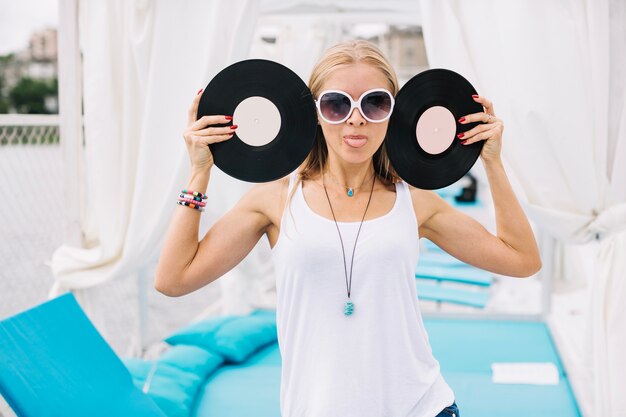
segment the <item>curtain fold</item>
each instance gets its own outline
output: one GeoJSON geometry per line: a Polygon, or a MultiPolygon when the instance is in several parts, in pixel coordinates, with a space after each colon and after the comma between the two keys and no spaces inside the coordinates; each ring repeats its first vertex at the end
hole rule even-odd
{"type": "Polygon", "coordinates": [[[592,276],[588,277],[590,288],[590,312],[587,339],[591,346],[589,360],[594,372],[594,415],[621,415],[626,408],[626,370],[626,360],[617,353],[626,341],[626,309],[622,300],[626,299],[626,168],[626,126],[624,70],[626,63],[623,51],[626,21],[625,6],[619,0],[519,1],[502,2],[483,0],[469,3],[455,0],[422,0],[423,27],[430,67],[445,67],[460,72],[475,85],[479,93],[494,100],[496,114],[504,120],[503,158],[509,172],[520,186],[519,195],[529,217],[541,228],[565,244],[599,243],[592,276]]]}
{"type": "MultiPolygon", "coordinates": [[[[176,196],[188,177],[188,159],[182,137],[188,108],[195,94],[220,70],[231,63],[247,58],[259,9],[259,0],[209,1],[196,0],[183,3],[154,0],[118,1],[104,2],[80,1],[79,6],[80,39],[83,58],[86,197],[82,227],[84,247],[62,246],[55,251],[50,263],[56,281],[51,291],[51,296],[70,289],[90,288],[116,278],[128,276],[154,259],[175,206],[176,196]]],[[[241,186],[227,192],[240,196],[241,186]]]]}

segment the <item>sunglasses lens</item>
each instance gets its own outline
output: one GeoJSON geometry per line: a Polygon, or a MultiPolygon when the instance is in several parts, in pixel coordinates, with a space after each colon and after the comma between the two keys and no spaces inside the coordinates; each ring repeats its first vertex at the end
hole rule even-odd
{"type": "Polygon", "coordinates": [[[347,116],[351,108],[351,100],[343,94],[339,93],[331,92],[329,93],[325,93],[320,99],[320,110],[323,117],[332,122],[340,121],[347,116]]]}
{"type": "Polygon", "coordinates": [[[390,114],[392,103],[391,97],[388,92],[380,91],[376,91],[366,95],[361,102],[361,106],[365,116],[372,120],[378,121],[386,118],[390,114]]]}

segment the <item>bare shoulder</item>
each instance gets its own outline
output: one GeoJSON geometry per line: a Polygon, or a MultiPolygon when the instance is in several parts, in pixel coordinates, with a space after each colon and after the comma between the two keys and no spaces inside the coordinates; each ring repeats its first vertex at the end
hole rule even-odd
{"type": "Polygon", "coordinates": [[[414,187],[412,185],[408,185],[410,192],[414,210],[415,212],[421,234],[428,222],[438,211],[445,210],[448,205],[436,192],[429,190],[425,190],[414,187]]]}
{"type": "Polygon", "coordinates": [[[267,217],[268,222],[267,226],[279,225],[283,207],[285,203],[287,196],[289,181],[289,175],[277,180],[264,183],[255,184],[246,194],[242,199],[242,203],[250,209],[267,217]]]}

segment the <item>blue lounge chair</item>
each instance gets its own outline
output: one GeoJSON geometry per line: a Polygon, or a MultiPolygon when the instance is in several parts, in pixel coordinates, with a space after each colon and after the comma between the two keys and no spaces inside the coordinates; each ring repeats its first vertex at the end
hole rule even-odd
{"type": "Polygon", "coordinates": [[[493,278],[489,272],[476,268],[470,266],[466,267],[456,267],[425,265],[418,265],[416,269],[415,276],[417,278],[433,280],[442,282],[444,281],[455,282],[474,285],[487,287],[491,285],[493,278]]]}
{"type": "Polygon", "coordinates": [[[458,304],[463,305],[480,308],[484,308],[488,302],[489,294],[482,291],[473,291],[430,284],[422,283],[418,281],[416,284],[417,288],[418,298],[421,300],[425,300],[458,304]]]}
{"type": "Polygon", "coordinates": [[[72,295],[67,294],[0,322],[0,393],[18,417],[46,417],[50,416],[79,417],[103,417],[122,416],[145,417],[166,417],[149,397],[135,387],[130,374],[124,365],[88,319],[72,295]]]}

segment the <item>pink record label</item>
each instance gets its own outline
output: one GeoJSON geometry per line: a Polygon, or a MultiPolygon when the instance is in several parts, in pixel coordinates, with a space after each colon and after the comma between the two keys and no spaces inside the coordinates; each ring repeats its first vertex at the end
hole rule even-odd
{"type": "Polygon", "coordinates": [[[454,116],[446,107],[440,106],[433,106],[426,110],[420,117],[416,126],[416,136],[418,144],[425,152],[435,155],[439,154],[448,149],[454,140],[456,132],[456,122],[454,116]]]}

